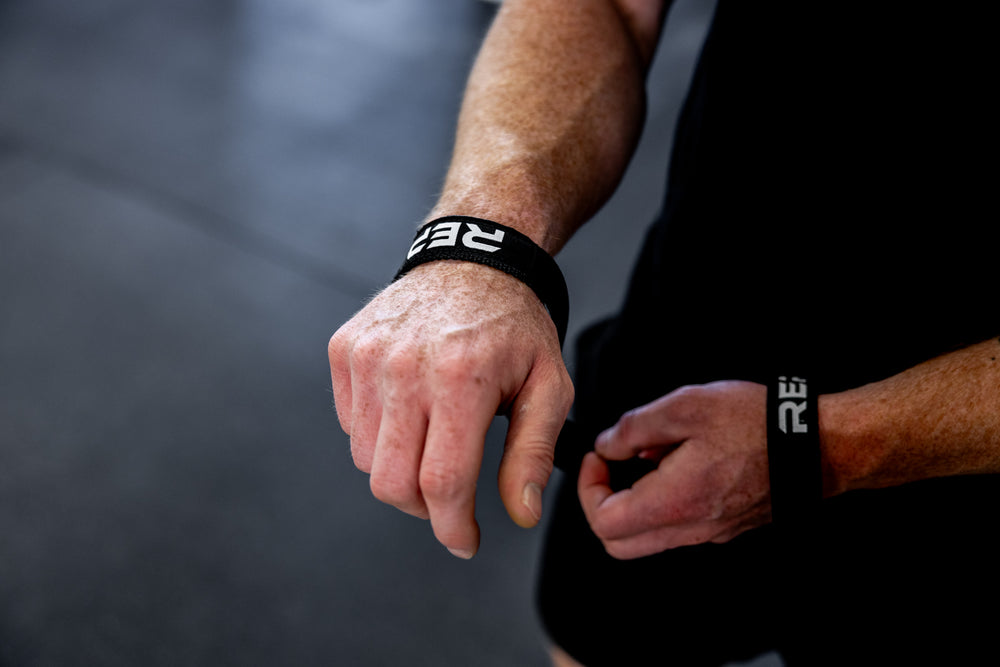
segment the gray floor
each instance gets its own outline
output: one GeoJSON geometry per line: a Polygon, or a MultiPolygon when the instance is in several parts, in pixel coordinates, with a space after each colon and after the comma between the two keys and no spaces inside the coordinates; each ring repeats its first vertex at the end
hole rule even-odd
{"type": "MultiPolygon", "coordinates": [[[[459,563],[434,541],[426,525],[382,506],[369,496],[366,477],[354,469],[332,408],[325,348],[328,337],[395,269],[415,223],[431,205],[445,166],[463,78],[495,7],[472,0],[160,0],[0,0],[0,665],[423,665],[530,666],[547,664],[530,597],[540,532],[518,530],[504,515],[493,486],[500,431],[494,431],[478,504],[484,539],[479,558],[459,563]]],[[[642,229],[658,207],[674,115],[711,2],[679,1],[655,73],[650,123],[641,152],[617,197],[560,257],[573,293],[572,330],[615,307],[642,229]]]]}

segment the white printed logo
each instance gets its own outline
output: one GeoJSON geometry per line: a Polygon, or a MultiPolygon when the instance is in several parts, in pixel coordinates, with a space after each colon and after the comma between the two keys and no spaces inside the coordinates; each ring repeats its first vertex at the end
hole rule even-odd
{"type": "Polygon", "coordinates": [[[802,414],[806,408],[806,399],[808,395],[807,381],[793,376],[790,381],[784,376],[780,376],[778,386],[778,399],[788,399],[783,401],[778,406],[778,425],[782,433],[788,433],[788,423],[791,418],[792,433],[808,433],[808,425],[802,421],[802,414]],[[789,399],[803,399],[800,401],[789,399]]]}
{"type": "Polygon", "coordinates": [[[483,232],[477,224],[453,221],[439,223],[427,227],[413,243],[407,255],[408,260],[427,248],[442,247],[455,247],[459,242],[466,248],[492,253],[500,249],[501,245],[492,245],[483,241],[490,241],[500,244],[504,237],[504,230],[498,230],[492,233],[483,232]],[[460,235],[463,225],[467,228],[466,232],[460,235]]]}

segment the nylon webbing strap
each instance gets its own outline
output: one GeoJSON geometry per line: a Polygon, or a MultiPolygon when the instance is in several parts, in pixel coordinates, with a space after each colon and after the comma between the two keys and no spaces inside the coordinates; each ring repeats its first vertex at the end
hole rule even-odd
{"type": "Polygon", "coordinates": [[[782,375],[774,378],[768,387],[767,409],[768,415],[767,441],[773,522],[777,526],[801,525],[815,514],[822,497],[822,480],[818,428],[817,393],[805,376],[782,375]]]}
{"type": "Polygon", "coordinates": [[[403,264],[393,281],[397,280],[418,265],[437,260],[457,260],[473,262],[489,266],[509,274],[526,284],[533,290],[545,306],[557,329],[560,345],[564,343],[568,325],[569,305],[568,290],[563,276],[554,259],[520,231],[487,220],[465,216],[447,216],[430,222],[419,229],[403,264]]]}

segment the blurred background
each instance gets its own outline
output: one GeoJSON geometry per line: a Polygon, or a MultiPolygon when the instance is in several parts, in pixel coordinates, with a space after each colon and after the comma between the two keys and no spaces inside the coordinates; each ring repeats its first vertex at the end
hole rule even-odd
{"type": "MultiPolygon", "coordinates": [[[[438,545],[426,524],[377,503],[354,465],[334,412],[325,347],[329,337],[397,268],[416,224],[431,206],[446,168],[464,78],[497,5],[471,0],[0,0],[0,665],[393,665],[532,666],[548,664],[531,598],[540,533],[514,527],[502,509],[494,483],[503,423],[492,430],[477,503],[484,543],[476,560],[460,562],[438,545]]],[[[571,333],[616,307],[643,231],[661,200],[673,122],[713,3],[709,0],[677,0],[653,74],[649,123],[640,152],[616,197],[559,257],[573,295],[571,333]]]]}

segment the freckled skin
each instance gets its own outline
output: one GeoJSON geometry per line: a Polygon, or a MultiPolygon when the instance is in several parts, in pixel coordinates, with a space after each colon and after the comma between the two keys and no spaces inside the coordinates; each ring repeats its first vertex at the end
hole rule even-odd
{"type": "MultiPolygon", "coordinates": [[[[699,387],[686,387],[625,415],[619,423],[598,438],[597,455],[589,455],[577,483],[587,520],[612,556],[632,559],[695,542],[722,542],[770,520],[765,417],[766,388],[749,382],[718,382],[699,387]],[[620,460],[643,454],[660,462],[657,470],[626,491],[612,493],[605,459],[620,460]]],[[[819,397],[819,419],[824,495],[831,496],[854,489],[879,488],[940,476],[1000,472],[1000,364],[995,363],[998,341],[992,340],[933,359],[885,380],[848,391],[819,397]]]]}
{"type": "Polygon", "coordinates": [[[1000,366],[994,362],[999,341],[991,340],[928,361],[891,378],[853,390],[821,398],[820,422],[824,456],[824,493],[831,495],[858,488],[880,488],[933,477],[1000,472],[1000,366]]]}
{"type": "Polygon", "coordinates": [[[577,483],[586,518],[611,555],[620,558],[633,558],[684,545],[710,541],[723,542],[748,529],[770,521],[765,411],[766,388],[755,383],[722,381],[702,386],[684,387],[632,412],[598,438],[597,453],[586,460],[577,483]],[[659,461],[658,468],[624,492],[613,493],[608,485],[609,472],[604,460],[624,460],[649,450],[660,452],[651,457],[659,461]]]}
{"type": "MultiPolygon", "coordinates": [[[[415,269],[376,297],[330,339],[329,353],[337,413],[360,469],[371,473],[375,495],[409,513],[429,517],[436,536],[445,546],[464,557],[474,553],[480,539],[471,506],[487,423],[497,412],[510,415],[506,449],[498,478],[501,497],[516,524],[535,526],[541,509],[536,488],[544,488],[551,473],[554,443],[574,397],[553,324],[535,295],[517,280],[487,267],[450,262],[435,262],[415,269]]],[[[648,0],[506,0],[492,24],[470,76],[459,119],[453,155],[441,196],[426,220],[446,215],[468,215],[490,219],[520,231],[553,255],[615,190],[640,135],[645,109],[644,79],[668,2],[648,0]]]]}
{"type": "MultiPolygon", "coordinates": [[[[507,445],[499,476],[500,494],[515,523],[532,527],[538,520],[529,484],[544,488],[552,468],[553,445],[574,396],[551,321],[533,292],[509,276],[480,265],[437,262],[421,266],[377,296],[330,339],[329,353],[336,408],[359,468],[370,473],[374,495],[410,513],[430,519],[436,537],[457,555],[470,557],[480,542],[472,504],[486,428],[497,411],[510,414],[507,445]]],[[[651,0],[505,0],[472,72],[460,115],[454,152],[441,197],[427,219],[451,214],[484,217],[520,230],[554,255],[615,189],[639,137],[645,108],[644,77],[669,3],[651,0]]],[[[675,399],[642,407],[619,426],[634,433],[671,431],[686,424],[686,432],[666,448],[660,436],[636,439],[622,435],[602,453],[610,458],[628,451],[660,461],[658,473],[634,493],[610,494],[601,457],[589,455],[580,480],[581,502],[612,555],[632,557],[686,543],[726,539],[767,519],[767,482],[763,474],[760,388],[721,381],[712,388],[681,392],[682,411],[675,399]]],[[[996,364],[998,338],[930,361],[884,381],[819,399],[824,494],[832,495],[856,488],[876,488],[934,476],[1000,471],[1000,364],[996,364]]]]}
{"type": "Polygon", "coordinates": [[[508,446],[500,473],[501,492],[515,522],[526,527],[537,524],[539,509],[525,507],[523,487],[530,482],[543,488],[552,470],[552,447],[573,398],[572,386],[561,357],[555,325],[532,290],[507,274],[476,264],[443,261],[422,265],[374,298],[362,311],[340,329],[330,342],[336,404],[344,429],[351,434],[352,453],[359,468],[371,475],[371,489],[377,498],[415,516],[430,519],[437,538],[457,555],[470,556],[478,548],[479,532],[473,515],[475,490],[485,433],[496,413],[511,412],[508,446]],[[337,374],[344,367],[352,368],[353,374],[337,374]]]}

